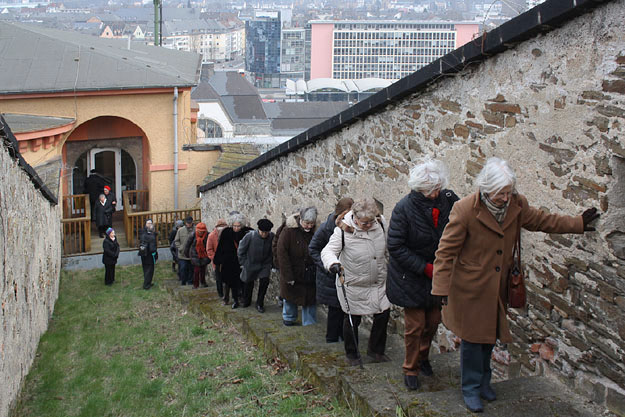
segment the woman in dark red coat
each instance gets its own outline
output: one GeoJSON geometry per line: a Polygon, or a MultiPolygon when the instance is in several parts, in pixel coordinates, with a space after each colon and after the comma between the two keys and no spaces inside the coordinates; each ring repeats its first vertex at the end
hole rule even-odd
{"type": "Polygon", "coordinates": [[[283,323],[287,326],[294,325],[298,315],[298,306],[302,306],[302,325],[316,324],[316,268],[313,260],[309,254],[308,249],[309,244],[314,234],[317,215],[317,211],[315,207],[304,208],[300,213],[287,218],[286,225],[279,237],[277,248],[277,252],[280,269],[280,297],[284,299],[283,308],[283,323]]]}

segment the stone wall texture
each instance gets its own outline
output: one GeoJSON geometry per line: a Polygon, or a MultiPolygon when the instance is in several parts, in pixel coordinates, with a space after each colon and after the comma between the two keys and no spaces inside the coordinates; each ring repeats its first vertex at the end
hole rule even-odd
{"type": "Polygon", "coordinates": [[[60,212],[58,206],[50,203],[34,186],[32,181],[9,154],[3,146],[0,152],[0,298],[1,302],[0,353],[0,416],[7,416],[16,400],[24,380],[34,360],[40,336],[46,331],[58,295],[61,260],[60,212]]]}
{"type": "MultiPolygon", "coordinates": [[[[548,33],[539,35],[479,64],[470,65],[455,76],[442,77],[426,89],[386,106],[383,110],[350,124],[315,142],[202,193],[203,220],[210,225],[233,209],[248,215],[252,223],[265,215],[278,225],[282,214],[303,206],[316,205],[324,219],[340,196],[372,196],[384,203],[384,214],[388,219],[395,204],[409,191],[407,184],[409,170],[421,157],[430,156],[446,161],[451,171],[450,187],[463,196],[475,191],[474,179],[488,157],[497,156],[509,160],[518,175],[518,189],[535,206],[551,212],[579,214],[588,207],[598,206],[602,214],[596,232],[583,235],[553,235],[523,232],[523,260],[529,281],[529,308],[525,311],[513,311],[511,319],[516,342],[499,348],[497,357],[507,378],[522,374],[550,374],[566,380],[595,401],[625,414],[625,250],[625,38],[621,29],[625,18],[625,0],[617,0],[600,7],[548,33]]],[[[454,338],[443,331],[439,339],[441,349],[454,348],[454,338]]]]}

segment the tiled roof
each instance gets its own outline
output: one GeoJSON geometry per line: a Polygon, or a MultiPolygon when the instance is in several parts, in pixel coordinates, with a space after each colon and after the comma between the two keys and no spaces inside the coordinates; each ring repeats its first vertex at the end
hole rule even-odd
{"type": "Polygon", "coordinates": [[[0,23],[0,94],[15,94],[53,92],[154,88],[171,87],[188,87],[196,84],[198,79],[201,56],[194,53],[171,50],[134,42],[128,50],[128,41],[119,39],[106,39],[64,31],[43,28],[35,25],[0,23]]]}
{"type": "Polygon", "coordinates": [[[258,149],[253,144],[237,143],[233,143],[229,144],[221,144],[222,153],[211,169],[208,175],[205,179],[206,182],[210,182],[239,167],[258,157],[260,153],[258,149]]]}
{"type": "Polygon", "coordinates": [[[340,130],[374,113],[384,111],[387,106],[396,103],[408,95],[424,90],[437,80],[444,76],[458,73],[472,63],[485,61],[504,51],[515,47],[519,43],[552,30],[604,4],[615,0],[548,0],[533,8],[431,63],[423,68],[399,80],[368,98],[285,142],[243,166],[216,179],[200,187],[199,192],[207,191],[270,162],[289,153],[294,152],[305,146],[326,138],[333,132],[340,130]]]}
{"type": "Polygon", "coordinates": [[[13,133],[22,133],[38,131],[64,126],[74,122],[76,119],[71,118],[44,116],[21,114],[5,113],[3,115],[6,121],[9,125],[13,133]]]}

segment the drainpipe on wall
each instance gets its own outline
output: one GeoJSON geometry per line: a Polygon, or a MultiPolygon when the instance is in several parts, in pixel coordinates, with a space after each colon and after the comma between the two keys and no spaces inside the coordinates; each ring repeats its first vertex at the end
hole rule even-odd
{"type": "Polygon", "coordinates": [[[174,135],[174,209],[177,210],[178,208],[178,108],[178,88],[176,87],[174,88],[173,111],[174,135]]]}

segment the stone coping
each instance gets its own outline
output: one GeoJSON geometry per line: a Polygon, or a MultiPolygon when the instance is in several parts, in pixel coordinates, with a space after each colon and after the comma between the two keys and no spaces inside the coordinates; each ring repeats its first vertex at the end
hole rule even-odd
{"type": "MultiPolygon", "coordinates": [[[[278,357],[303,375],[318,389],[349,405],[356,415],[394,417],[398,415],[398,405],[406,416],[471,416],[463,404],[460,388],[460,362],[458,352],[431,355],[430,359],[435,373],[433,377],[420,376],[421,389],[411,392],[404,388],[402,366],[404,355],[403,339],[395,334],[388,334],[386,353],[392,361],[384,363],[374,363],[366,355],[368,333],[361,328],[360,335],[360,350],[364,360],[364,369],[346,365],[343,343],[325,343],[325,316],[318,308],[319,323],[307,327],[297,326],[287,327],[282,324],[281,309],[267,299],[265,314],[258,313],[253,307],[233,309],[222,304],[212,284],[207,288],[193,289],[189,286],[180,286],[177,280],[173,279],[162,283],[174,298],[187,305],[190,310],[215,322],[230,323],[249,340],[272,357],[278,357]]],[[[484,416],[524,417],[529,416],[556,416],[587,417],[601,415],[607,416],[605,410],[588,403],[555,381],[544,377],[525,377],[517,379],[497,382],[492,384],[500,400],[485,404],[484,416]]]]}

